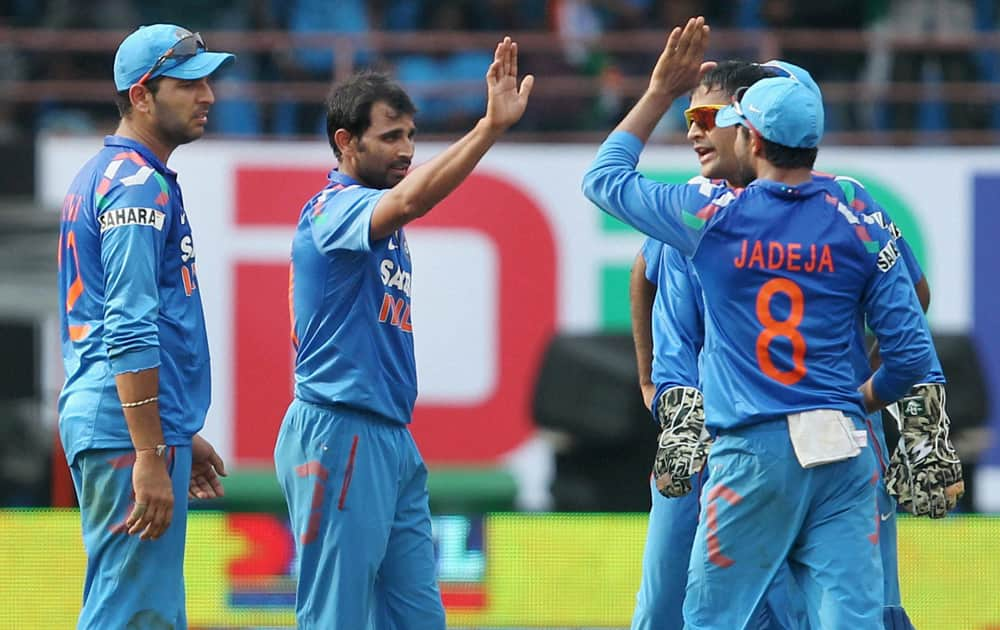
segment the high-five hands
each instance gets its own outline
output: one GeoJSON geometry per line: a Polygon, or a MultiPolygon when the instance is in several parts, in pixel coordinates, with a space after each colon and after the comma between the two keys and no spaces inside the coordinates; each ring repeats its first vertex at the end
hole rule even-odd
{"type": "Polygon", "coordinates": [[[705,62],[704,58],[709,38],[710,28],[705,22],[704,17],[690,18],[683,28],[679,26],[673,28],[669,35],[665,46],[651,74],[648,91],[654,94],[674,99],[694,89],[703,74],[715,66],[716,62],[705,62]]]}
{"type": "Polygon", "coordinates": [[[504,131],[518,121],[524,113],[534,81],[533,75],[526,75],[518,88],[517,84],[518,62],[518,44],[506,36],[497,46],[493,62],[487,72],[488,99],[485,119],[490,127],[498,131],[504,131]]]}

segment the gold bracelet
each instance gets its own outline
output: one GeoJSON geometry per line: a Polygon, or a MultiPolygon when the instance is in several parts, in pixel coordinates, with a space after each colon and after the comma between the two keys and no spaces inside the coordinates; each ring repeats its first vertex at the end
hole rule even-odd
{"type": "Polygon", "coordinates": [[[134,402],[125,403],[121,403],[121,408],[133,408],[143,406],[158,401],[158,396],[155,396],[142,400],[134,402]]]}

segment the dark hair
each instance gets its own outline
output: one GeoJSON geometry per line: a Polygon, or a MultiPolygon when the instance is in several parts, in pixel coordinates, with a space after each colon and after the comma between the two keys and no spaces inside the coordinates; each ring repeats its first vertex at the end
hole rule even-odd
{"type": "Polygon", "coordinates": [[[372,71],[362,71],[333,86],[326,101],[326,126],[328,140],[337,158],[342,156],[334,140],[334,133],[343,127],[354,136],[361,136],[371,125],[371,110],[374,103],[382,101],[401,114],[414,115],[416,109],[410,98],[402,87],[385,73],[372,71]]]}
{"type": "Polygon", "coordinates": [[[701,78],[699,85],[709,90],[720,89],[728,96],[733,96],[739,88],[752,85],[761,79],[775,76],[775,72],[766,66],[755,63],[739,60],[726,60],[719,63],[701,78]]]}
{"type": "MultiPolygon", "coordinates": [[[[131,113],[132,107],[129,95],[130,88],[116,92],[113,100],[118,110],[120,117],[124,118],[131,113]]],[[[155,96],[160,86],[162,76],[158,76],[144,83],[148,90],[155,96]]]]}
{"type": "MultiPolygon", "coordinates": [[[[775,167],[788,169],[805,168],[813,168],[818,155],[818,147],[804,148],[790,147],[773,142],[759,136],[762,141],[764,158],[775,167]]],[[[749,130],[744,125],[739,125],[740,132],[749,134],[749,130]]]]}

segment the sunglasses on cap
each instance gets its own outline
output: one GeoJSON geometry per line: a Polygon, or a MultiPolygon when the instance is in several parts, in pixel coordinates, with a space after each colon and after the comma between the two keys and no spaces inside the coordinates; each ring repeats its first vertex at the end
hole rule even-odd
{"type": "Polygon", "coordinates": [[[204,42],[200,34],[196,32],[183,36],[170,48],[161,55],[150,69],[137,81],[136,85],[144,85],[169,59],[175,59],[179,62],[194,56],[198,53],[199,49],[203,51],[207,50],[204,42]]]}
{"type": "Polygon", "coordinates": [[[759,136],[763,137],[757,128],[752,124],[744,113],[744,111],[741,105],[741,101],[746,92],[749,88],[749,86],[743,86],[736,90],[732,98],[732,106],[734,111],[741,119],[744,126],[759,136]]]}
{"type": "Polygon", "coordinates": [[[716,115],[725,105],[712,104],[714,105],[703,105],[686,109],[683,114],[688,130],[695,122],[704,132],[709,132],[715,128],[715,123],[716,115]]]}
{"type": "Polygon", "coordinates": [[[773,77],[784,78],[788,78],[796,82],[801,83],[801,82],[798,76],[781,66],[775,61],[771,61],[763,64],[753,64],[765,69],[773,77]]]}

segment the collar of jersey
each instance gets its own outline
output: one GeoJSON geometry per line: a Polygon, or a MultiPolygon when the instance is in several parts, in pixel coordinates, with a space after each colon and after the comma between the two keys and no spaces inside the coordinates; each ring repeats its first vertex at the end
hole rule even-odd
{"type": "Polygon", "coordinates": [[[349,176],[345,175],[335,168],[328,173],[328,178],[331,183],[337,183],[345,186],[356,185],[363,185],[349,176]]]}
{"type": "Polygon", "coordinates": [[[825,189],[822,184],[814,180],[805,182],[799,185],[793,186],[780,182],[769,180],[764,180],[758,179],[751,183],[747,188],[756,187],[765,189],[772,193],[783,197],[796,198],[803,198],[820,192],[825,189]]]}
{"type": "Polygon", "coordinates": [[[138,153],[151,165],[159,172],[167,174],[176,178],[176,173],[163,164],[156,155],[141,143],[132,139],[121,136],[113,135],[105,136],[104,142],[104,146],[109,147],[123,147],[133,150],[138,153]]]}

